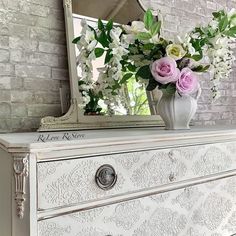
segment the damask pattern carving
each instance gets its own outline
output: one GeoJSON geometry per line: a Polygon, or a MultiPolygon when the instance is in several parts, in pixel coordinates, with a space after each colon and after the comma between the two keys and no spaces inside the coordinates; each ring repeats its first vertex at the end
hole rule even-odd
{"type": "Polygon", "coordinates": [[[38,184],[39,188],[38,195],[39,208],[44,209],[73,204],[81,202],[104,198],[113,196],[117,194],[124,194],[131,191],[139,191],[146,188],[158,186],[191,178],[198,177],[233,169],[236,164],[236,156],[229,147],[234,146],[234,144],[226,143],[221,144],[201,145],[195,147],[184,147],[169,149],[139,152],[108,155],[91,158],[86,158],[63,161],[39,163],[38,168],[38,172],[39,180],[38,184]],[[116,170],[118,177],[117,182],[113,189],[106,191],[101,190],[96,184],[94,178],[96,172],[99,167],[105,164],[112,165],[116,170]]]}
{"type": "Polygon", "coordinates": [[[236,176],[220,180],[213,181],[218,184],[212,184],[212,188],[206,183],[183,189],[173,191],[168,193],[161,194],[151,197],[147,197],[94,209],[76,213],[79,218],[84,217],[88,219],[83,221],[77,221],[73,220],[74,214],[59,217],[39,222],[39,236],[54,236],[55,225],[60,225],[60,233],[56,236],[68,236],[67,231],[61,229],[71,229],[70,236],[103,236],[107,235],[118,236],[207,236],[226,236],[234,235],[236,231],[236,198],[229,194],[225,186],[230,182],[236,182],[236,176]],[[42,233],[45,228],[48,230],[46,235],[42,233]],[[162,199],[158,202],[152,199],[162,199]],[[100,214],[95,211],[100,210],[100,214]],[[53,227],[46,226],[52,224],[53,227]],[[52,233],[50,234],[50,228],[52,233]]]}
{"type": "Polygon", "coordinates": [[[116,207],[113,215],[109,218],[105,219],[105,222],[114,222],[117,227],[120,227],[126,230],[130,230],[140,219],[144,213],[144,212],[148,210],[147,207],[145,210],[145,208],[139,200],[133,200],[135,201],[125,202],[120,204],[116,207]]]}
{"type": "Polygon", "coordinates": [[[177,212],[167,208],[157,208],[155,211],[148,220],[144,221],[144,222],[138,229],[134,231],[134,236],[144,236],[149,235],[156,236],[154,235],[170,236],[179,235],[179,234],[185,227],[187,222],[187,218],[182,214],[180,214],[177,212]]]}
{"type": "Polygon", "coordinates": [[[51,222],[41,222],[40,224],[39,231],[39,235],[46,236],[70,236],[71,231],[71,227],[70,226],[62,227],[58,224],[51,222]]]}
{"type": "Polygon", "coordinates": [[[173,200],[173,204],[176,203],[177,203],[182,207],[180,208],[185,208],[187,210],[191,210],[200,197],[203,196],[203,193],[199,191],[199,188],[195,186],[191,187],[189,187],[184,189],[182,193],[173,200]]]}
{"type": "Polygon", "coordinates": [[[53,169],[54,173],[49,176],[42,183],[39,178],[39,183],[43,184],[39,186],[39,191],[43,188],[42,194],[42,198],[46,200],[51,206],[64,205],[88,200],[96,198],[100,196],[104,197],[111,192],[116,192],[120,191],[122,185],[124,185],[124,179],[118,171],[117,174],[119,177],[115,186],[111,191],[104,191],[99,188],[96,184],[95,179],[95,174],[97,170],[101,165],[100,162],[95,161],[91,161],[89,158],[84,160],[74,161],[67,161],[66,165],[59,165],[55,166],[54,162],[50,163],[44,163],[39,165],[40,167],[38,170],[38,176],[42,175],[42,171],[48,173],[53,169]],[[67,172],[64,167],[69,167],[67,172]],[[62,174],[57,173],[59,169],[62,174]],[[59,178],[55,178],[55,176],[59,176],[59,178]]]}
{"type": "Polygon", "coordinates": [[[199,207],[198,209],[194,211],[192,218],[194,223],[197,224],[207,227],[210,230],[215,230],[222,222],[227,216],[231,210],[232,208],[233,203],[231,201],[215,192],[212,192],[207,198],[199,207]]]}
{"type": "Polygon", "coordinates": [[[193,172],[196,174],[201,174],[202,176],[211,174],[218,173],[227,169],[232,165],[232,157],[231,155],[227,155],[227,153],[222,151],[221,149],[216,146],[211,146],[213,147],[208,148],[204,154],[199,157],[199,160],[196,161],[193,166],[193,172]]]}

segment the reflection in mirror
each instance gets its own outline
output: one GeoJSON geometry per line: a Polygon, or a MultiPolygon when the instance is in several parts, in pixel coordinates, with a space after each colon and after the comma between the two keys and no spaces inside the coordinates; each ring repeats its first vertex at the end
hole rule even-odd
{"type": "MultiPolygon", "coordinates": [[[[146,92],[145,83],[136,81],[135,77],[131,77],[126,81],[128,82],[121,85],[114,83],[110,86],[117,88],[112,90],[106,89],[108,85],[104,85],[103,79],[100,72],[104,70],[104,61],[106,61],[109,54],[101,49],[103,45],[96,45],[97,51],[89,56],[92,58],[91,66],[89,62],[85,66],[79,62],[86,52],[79,47],[76,48],[77,71],[79,79],[79,88],[82,96],[83,103],[80,104],[83,109],[85,115],[145,115],[156,114],[155,111],[150,104],[151,98],[151,94],[146,92]],[[91,81],[87,83],[89,79],[91,81]]],[[[144,12],[137,0],[72,0],[72,6],[74,30],[74,35],[76,39],[86,27],[90,26],[96,30],[98,27],[98,19],[102,19],[105,26],[109,19],[113,20],[114,24],[129,24],[131,21],[143,19],[144,12]],[[85,24],[83,19],[86,19],[88,26],[85,24]]],[[[106,76],[110,77],[114,77],[119,68],[114,68],[114,73],[106,76]]],[[[86,33],[86,37],[93,37],[92,34],[86,33]]],[[[89,47],[94,47],[93,43],[91,40],[89,47]]],[[[122,72],[119,76],[123,77],[122,72]]]]}

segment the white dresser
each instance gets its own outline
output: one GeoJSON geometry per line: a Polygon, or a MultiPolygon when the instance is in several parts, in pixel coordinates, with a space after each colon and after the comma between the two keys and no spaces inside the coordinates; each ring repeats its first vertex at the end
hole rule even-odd
{"type": "Polygon", "coordinates": [[[230,236],[236,234],[236,127],[194,128],[190,131],[167,131],[156,128],[128,129],[42,133],[32,133],[4,134],[0,135],[0,236],[230,236]]]}

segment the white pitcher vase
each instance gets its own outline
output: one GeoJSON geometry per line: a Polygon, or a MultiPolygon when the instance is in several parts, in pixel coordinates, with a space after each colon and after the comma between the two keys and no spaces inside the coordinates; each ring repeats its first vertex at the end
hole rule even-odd
{"type": "Polygon", "coordinates": [[[189,125],[191,120],[196,112],[197,108],[197,102],[201,94],[201,90],[200,87],[195,96],[187,95],[183,95],[181,96],[177,93],[171,95],[167,93],[163,92],[162,96],[158,104],[158,109],[159,113],[165,124],[165,128],[169,130],[187,129],[191,129],[189,125]]]}

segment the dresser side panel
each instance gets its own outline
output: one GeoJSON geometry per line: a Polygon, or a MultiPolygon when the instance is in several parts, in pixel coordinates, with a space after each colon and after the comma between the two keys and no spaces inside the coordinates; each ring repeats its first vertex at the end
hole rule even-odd
{"type": "Polygon", "coordinates": [[[0,235],[3,236],[11,236],[12,234],[11,228],[12,224],[11,214],[12,210],[12,200],[11,202],[12,196],[11,189],[12,185],[11,184],[13,171],[12,170],[12,159],[9,153],[5,152],[4,150],[0,149],[0,235]]]}

